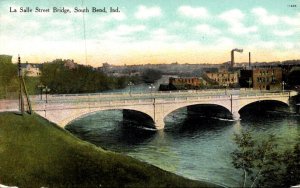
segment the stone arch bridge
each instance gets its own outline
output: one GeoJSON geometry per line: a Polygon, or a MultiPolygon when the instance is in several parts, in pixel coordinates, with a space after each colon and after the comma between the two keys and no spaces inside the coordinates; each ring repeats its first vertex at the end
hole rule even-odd
{"type": "MultiPolygon", "coordinates": [[[[71,122],[75,120],[99,111],[117,109],[123,109],[139,111],[151,117],[155,124],[156,129],[164,129],[164,118],[170,113],[180,108],[201,104],[210,104],[222,106],[231,112],[233,119],[238,120],[240,116],[238,111],[245,106],[254,102],[268,100],[279,101],[288,105],[290,97],[298,94],[295,91],[265,92],[250,90],[207,90],[205,91],[156,92],[150,93],[124,93],[92,94],[54,95],[50,95],[47,97],[47,101],[40,99],[40,96],[31,96],[32,108],[36,113],[57,124],[62,127],[64,127],[71,122]]],[[[16,108],[10,108],[15,101],[2,100],[0,103],[0,111],[10,111],[18,109],[16,108]]]]}

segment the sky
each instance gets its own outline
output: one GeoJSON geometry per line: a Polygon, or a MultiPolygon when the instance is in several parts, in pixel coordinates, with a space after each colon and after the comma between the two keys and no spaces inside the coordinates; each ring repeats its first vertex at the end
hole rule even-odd
{"type": "Polygon", "coordinates": [[[221,63],[230,61],[230,51],[235,48],[242,48],[244,53],[236,53],[235,58],[236,62],[248,62],[248,52],[251,52],[253,62],[258,61],[281,61],[291,59],[300,59],[300,0],[167,0],[72,0],[0,0],[0,54],[12,55],[15,62],[19,53],[23,62],[40,63],[57,59],[73,59],[78,63],[91,65],[97,67],[106,62],[114,65],[160,63],[221,63]],[[69,9],[71,13],[53,12],[53,7],[60,9],[69,9]],[[106,8],[107,13],[92,12],[93,7],[100,9],[106,8]],[[33,9],[33,12],[20,12],[20,7],[33,9]],[[88,8],[89,12],[75,12],[75,7],[82,9],[88,8]],[[49,9],[49,12],[35,12],[36,7],[43,9],[49,9]],[[119,12],[110,13],[110,7],[118,8],[119,12]],[[15,8],[18,12],[12,12],[15,8]]]}

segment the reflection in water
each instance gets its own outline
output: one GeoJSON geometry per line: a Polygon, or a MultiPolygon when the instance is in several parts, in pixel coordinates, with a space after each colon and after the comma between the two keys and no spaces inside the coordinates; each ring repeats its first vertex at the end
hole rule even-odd
{"type": "Polygon", "coordinates": [[[69,131],[83,139],[105,148],[132,156],[140,160],[146,161],[161,168],[192,179],[205,180],[228,186],[238,186],[241,179],[241,173],[232,167],[230,155],[235,146],[232,140],[234,132],[239,132],[243,129],[249,129],[253,131],[255,137],[259,139],[264,137],[269,134],[275,134],[279,139],[280,144],[279,148],[292,147],[296,141],[296,137],[300,135],[299,128],[300,118],[296,115],[279,115],[274,112],[270,113],[266,116],[251,116],[251,114],[239,121],[233,121],[215,118],[211,118],[203,117],[198,114],[188,113],[186,109],[182,109],[174,112],[165,118],[165,130],[153,131],[141,128],[141,122],[128,119],[123,119],[122,111],[103,111],[76,121],[66,127],[69,131]]]}

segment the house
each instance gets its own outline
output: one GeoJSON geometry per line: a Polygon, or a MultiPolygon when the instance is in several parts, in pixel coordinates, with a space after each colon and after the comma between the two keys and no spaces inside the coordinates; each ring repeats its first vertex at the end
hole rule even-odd
{"type": "Polygon", "coordinates": [[[29,77],[37,77],[41,75],[41,70],[40,70],[42,66],[42,64],[37,64],[31,63],[25,62],[27,63],[22,63],[21,66],[21,70],[22,68],[23,75],[25,75],[29,77]]]}

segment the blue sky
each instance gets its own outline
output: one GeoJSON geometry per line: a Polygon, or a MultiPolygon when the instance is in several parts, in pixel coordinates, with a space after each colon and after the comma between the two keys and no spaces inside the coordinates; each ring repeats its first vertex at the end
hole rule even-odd
{"type": "Polygon", "coordinates": [[[230,50],[234,48],[244,48],[244,53],[236,55],[236,60],[242,62],[248,59],[248,50],[252,53],[253,61],[268,61],[292,59],[299,59],[300,39],[300,0],[192,0],[186,1],[166,0],[162,1],[156,0],[149,1],[133,0],[39,0],[0,0],[0,37],[1,41],[0,54],[8,54],[13,55],[15,60],[19,53],[23,60],[36,63],[53,60],[57,58],[72,59],[80,63],[100,66],[105,62],[116,65],[154,63],[222,63],[230,60],[230,50]],[[22,7],[31,7],[34,12],[35,7],[50,9],[50,13],[13,13],[9,12],[10,8],[18,10],[22,7]],[[52,12],[53,7],[70,9],[71,13],[65,14],[52,12]],[[106,7],[108,13],[92,13],[92,7],[102,8],[106,7]],[[74,7],[83,8],[88,7],[89,13],[74,13],[74,7]],[[120,13],[109,13],[109,7],[119,7],[120,13]]]}

